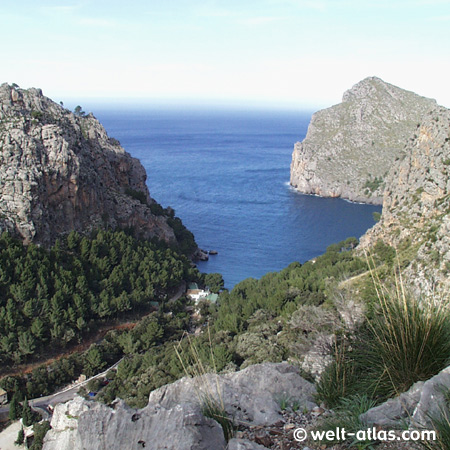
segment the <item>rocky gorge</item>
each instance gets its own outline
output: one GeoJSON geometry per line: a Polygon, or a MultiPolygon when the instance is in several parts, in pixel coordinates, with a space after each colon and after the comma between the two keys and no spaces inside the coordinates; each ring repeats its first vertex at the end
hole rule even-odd
{"type": "MultiPolygon", "coordinates": [[[[304,378],[319,380],[327,364],[331,364],[334,339],[333,328],[341,335],[358,332],[365,309],[359,297],[362,292],[344,281],[345,289],[331,289],[311,307],[302,306],[295,311],[286,309],[278,318],[263,311],[270,308],[258,299],[258,309],[242,327],[247,333],[239,336],[237,324],[234,333],[220,331],[217,338],[229,342],[235,338],[253,354],[265,345],[277,350],[280,340],[310,339],[309,346],[301,344],[303,362],[293,357],[287,362],[253,364],[239,370],[182,379],[149,392],[147,407],[132,408],[118,398],[107,405],[79,397],[56,407],[43,449],[164,448],[171,449],[244,449],[249,450],[307,448],[293,438],[293,428],[309,425],[319,416],[330,413],[319,403],[315,385],[304,378]],[[204,412],[204,402],[211,394],[237,426],[237,434],[227,444],[222,426],[204,412]],[[288,334],[280,324],[286,319],[299,334],[288,334]],[[291,402],[292,415],[287,415],[281,405],[291,402]],[[318,336],[311,320],[311,313],[321,328],[318,336]],[[345,326],[336,327],[336,312],[345,326]],[[295,316],[299,325],[292,325],[295,316]]],[[[362,237],[355,254],[369,253],[381,242],[395,253],[407,286],[424,298],[447,288],[450,263],[449,218],[450,112],[433,101],[390,85],[377,78],[369,78],[359,83],[344,95],[343,103],[313,116],[306,140],[295,147],[291,169],[291,184],[303,192],[327,196],[340,196],[349,200],[384,204],[380,222],[362,237]]],[[[173,243],[177,238],[167,222],[168,213],[153,214],[142,166],[111,139],[92,116],[78,116],[49,101],[37,90],[22,91],[2,84],[2,143],[2,206],[1,227],[19,234],[26,242],[48,243],[60,233],[103,223],[111,227],[135,226],[143,237],[158,237],[173,243]]],[[[361,424],[382,427],[431,427],[430,414],[439,415],[447,406],[443,390],[450,388],[449,368],[445,368],[432,378],[415,383],[408,391],[360,415],[361,424]]],[[[298,284],[286,285],[280,296],[282,304],[313,301],[302,289],[307,282],[301,279],[298,284]]],[[[331,265],[338,264],[338,256],[348,251],[339,248],[331,257],[331,265]]],[[[238,287],[248,304],[253,299],[242,286],[238,287]]],[[[304,265],[307,269],[320,264],[315,260],[304,265]]],[[[317,283],[331,285],[331,276],[317,283]]],[[[385,448],[413,448],[406,445],[385,448]]],[[[245,354],[237,345],[234,350],[245,354]]]]}

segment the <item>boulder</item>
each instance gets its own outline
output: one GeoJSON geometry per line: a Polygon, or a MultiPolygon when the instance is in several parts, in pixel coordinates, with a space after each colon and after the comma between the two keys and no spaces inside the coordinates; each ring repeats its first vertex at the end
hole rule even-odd
{"type": "Polygon", "coordinates": [[[114,409],[100,403],[84,400],[79,397],[63,405],[58,405],[51,422],[52,429],[46,434],[43,450],[113,450],[134,449],[158,450],[162,449],[171,450],[225,450],[226,444],[222,429],[218,423],[202,415],[198,407],[186,404],[177,405],[170,409],[159,406],[150,405],[140,410],[128,408],[123,401],[116,402],[114,409]],[[68,411],[80,414],[76,416],[68,416],[68,411]]]}
{"type": "Polygon", "coordinates": [[[301,377],[297,368],[287,363],[264,363],[250,366],[238,372],[220,375],[210,374],[194,378],[185,377],[173,383],[162,387],[150,393],[149,404],[171,408],[178,404],[188,403],[199,405],[206,399],[213,398],[218,402],[223,404],[227,413],[237,422],[254,425],[270,425],[282,419],[279,401],[284,398],[294,399],[299,403],[301,408],[309,410],[316,406],[312,395],[316,392],[314,385],[301,377]]]}
{"type": "Polygon", "coordinates": [[[369,426],[394,427],[402,426],[406,423],[415,428],[433,428],[433,419],[441,419],[445,413],[448,417],[449,412],[448,405],[448,394],[450,391],[450,366],[425,382],[417,382],[406,392],[395,398],[391,399],[380,405],[371,409],[360,416],[360,419],[369,426]]]}

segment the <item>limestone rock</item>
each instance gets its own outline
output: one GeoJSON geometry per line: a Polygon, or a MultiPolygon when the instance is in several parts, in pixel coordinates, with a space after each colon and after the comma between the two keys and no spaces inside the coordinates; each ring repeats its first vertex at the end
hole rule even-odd
{"type": "MultiPolygon", "coordinates": [[[[93,450],[138,449],[143,448],[155,450],[163,449],[172,450],[218,450],[225,449],[225,442],[222,428],[216,421],[204,417],[201,412],[201,396],[207,392],[215,396],[219,388],[227,413],[237,422],[242,421],[247,425],[269,425],[279,422],[282,417],[279,402],[279,396],[288,395],[299,403],[301,408],[310,410],[316,406],[311,399],[315,389],[313,385],[300,377],[297,368],[286,363],[267,363],[251,366],[239,372],[216,376],[211,374],[200,378],[184,378],[170,385],[166,385],[150,394],[148,406],[139,410],[131,409],[121,400],[114,402],[114,408],[96,402],[84,400],[80,397],[56,407],[51,423],[52,428],[45,437],[44,450],[93,450]]],[[[243,439],[231,439],[229,448],[244,450],[259,450],[265,447],[243,439]]]]}
{"type": "Polygon", "coordinates": [[[403,421],[407,421],[411,418],[420,399],[421,393],[424,383],[422,382],[417,382],[406,392],[395,398],[388,400],[384,403],[371,409],[360,416],[361,421],[368,426],[376,425],[383,428],[396,427],[403,421]]]}
{"type": "Polygon", "coordinates": [[[313,384],[305,380],[300,376],[297,368],[286,363],[265,363],[250,366],[238,372],[219,375],[209,374],[195,378],[183,378],[173,383],[162,387],[150,393],[149,404],[154,405],[158,404],[166,408],[171,408],[181,403],[200,404],[205,397],[212,396],[218,401],[222,401],[227,412],[235,421],[255,425],[270,425],[280,420],[282,416],[279,402],[284,397],[288,397],[297,401],[301,408],[312,409],[315,405],[313,398],[315,391],[313,384]]]}
{"type": "Polygon", "coordinates": [[[358,251],[361,252],[374,246],[378,240],[397,248],[403,259],[404,273],[403,280],[411,286],[414,292],[423,296],[437,298],[440,291],[446,292],[450,286],[450,280],[448,276],[450,265],[450,111],[442,107],[437,107],[427,114],[410,138],[405,149],[405,156],[394,165],[387,178],[381,220],[361,238],[358,251]]]}
{"type": "Polygon", "coordinates": [[[360,82],[344,94],[342,103],[320,111],[313,114],[305,140],[295,145],[292,158],[290,184],[302,193],[313,194],[329,197],[340,197],[354,201],[381,204],[385,185],[385,178],[395,159],[402,155],[405,143],[425,114],[436,105],[435,101],[420,96],[387,83],[376,77],[371,77],[360,82]]]}
{"type": "Polygon", "coordinates": [[[157,208],[152,208],[155,201],[151,198],[147,187],[145,170],[138,160],[130,156],[115,139],[109,138],[105,130],[93,115],[76,115],[47,98],[37,89],[22,90],[3,83],[0,87],[0,232],[7,230],[21,237],[26,243],[33,242],[49,245],[57,236],[75,230],[83,232],[103,226],[115,228],[133,228],[139,236],[148,238],[155,237],[171,242],[176,242],[174,231],[168,223],[168,216],[157,208]]]}
{"type": "Polygon", "coordinates": [[[442,419],[444,413],[448,417],[449,412],[448,407],[448,393],[450,390],[450,367],[447,367],[438,374],[424,382],[417,382],[406,392],[395,398],[391,399],[380,405],[371,409],[360,416],[360,419],[369,426],[375,425],[383,427],[395,427],[404,426],[405,423],[414,428],[423,428],[433,429],[432,419],[442,419]]]}
{"type": "Polygon", "coordinates": [[[188,405],[177,405],[170,409],[157,406],[148,406],[140,410],[129,409],[122,401],[116,403],[114,409],[99,403],[77,398],[56,408],[51,423],[52,428],[45,437],[43,450],[107,450],[140,449],[159,450],[163,448],[169,450],[225,450],[226,444],[222,429],[218,423],[203,416],[198,408],[188,405]],[[80,415],[67,419],[67,412],[76,410],[80,415]]]}

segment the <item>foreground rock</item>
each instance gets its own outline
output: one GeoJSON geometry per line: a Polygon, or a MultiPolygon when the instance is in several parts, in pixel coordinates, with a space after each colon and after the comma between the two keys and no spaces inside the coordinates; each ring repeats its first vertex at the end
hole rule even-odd
{"type": "Polygon", "coordinates": [[[295,145],[292,159],[290,184],[302,193],[313,194],[329,197],[341,197],[354,201],[381,204],[385,185],[385,178],[395,160],[402,155],[405,144],[425,114],[436,106],[436,102],[384,82],[378,78],[372,77],[362,81],[344,94],[342,103],[313,114],[305,140],[295,145]]]}
{"type": "Polygon", "coordinates": [[[151,199],[146,184],[146,173],[139,161],[128,154],[115,139],[109,138],[104,128],[92,115],[74,114],[47,98],[37,89],[24,90],[4,84],[0,88],[0,231],[8,230],[22,238],[26,243],[33,242],[48,244],[54,241],[58,235],[72,230],[83,231],[106,226],[114,228],[133,228],[139,236],[148,238],[155,237],[171,242],[176,242],[175,232],[168,223],[168,214],[151,199]]]}
{"type": "MultiPolygon", "coordinates": [[[[147,406],[141,410],[130,409],[123,401],[118,401],[111,407],[78,397],[64,404],[57,405],[51,423],[52,428],[45,437],[44,450],[139,449],[143,448],[155,450],[163,449],[172,450],[220,450],[226,447],[222,428],[217,422],[202,415],[201,410],[202,400],[207,393],[214,398],[222,399],[227,412],[237,425],[249,426],[270,425],[283,420],[280,404],[283,399],[290,399],[297,402],[301,411],[307,411],[316,406],[313,402],[312,395],[315,391],[313,385],[299,376],[298,369],[285,363],[275,364],[267,363],[249,367],[239,372],[217,376],[211,375],[194,379],[186,378],[152,392],[147,406]]],[[[265,447],[242,439],[232,439],[231,448],[243,450],[260,449],[265,447]]]]}
{"type": "Polygon", "coordinates": [[[178,405],[169,410],[164,408],[152,405],[137,411],[129,408],[122,402],[116,403],[114,409],[98,403],[86,401],[80,397],[65,404],[61,404],[56,407],[51,424],[53,428],[46,434],[43,450],[83,450],[142,449],[159,450],[163,448],[169,450],[205,450],[212,449],[223,450],[226,445],[222,429],[218,423],[203,416],[198,408],[187,405],[178,405]]]}
{"type": "Polygon", "coordinates": [[[360,417],[363,422],[370,426],[374,425],[382,427],[403,427],[405,423],[414,428],[422,428],[433,429],[433,420],[445,419],[449,415],[448,398],[448,394],[450,391],[450,367],[447,367],[438,374],[425,382],[416,382],[407,392],[376,407],[371,409],[360,417]]]}
{"type": "Polygon", "coordinates": [[[315,405],[313,397],[315,386],[301,377],[297,368],[286,363],[264,363],[250,366],[238,372],[221,375],[208,374],[202,377],[192,378],[183,378],[174,383],[162,387],[150,393],[149,404],[159,404],[166,408],[171,408],[178,404],[184,403],[197,404],[202,402],[204,398],[213,397],[223,404],[229,416],[234,418],[235,422],[256,425],[270,425],[282,419],[280,404],[287,400],[297,402],[300,409],[311,410],[315,405]]]}

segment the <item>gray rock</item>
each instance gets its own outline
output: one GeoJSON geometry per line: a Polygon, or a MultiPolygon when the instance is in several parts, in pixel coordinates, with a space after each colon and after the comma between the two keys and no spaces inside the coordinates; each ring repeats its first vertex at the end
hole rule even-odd
{"type": "Polygon", "coordinates": [[[226,411],[235,421],[253,425],[270,425],[281,419],[280,400],[285,397],[296,400],[302,408],[311,409],[316,406],[313,397],[315,386],[301,377],[297,368],[286,363],[265,363],[251,366],[238,372],[220,375],[208,374],[202,377],[190,378],[186,377],[173,383],[162,387],[150,393],[149,400],[150,405],[160,405],[166,408],[171,408],[178,404],[187,403],[199,405],[207,398],[213,398],[224,405],[226,411]]]}
{"type": "Polygon", "coordinates": [[[424,382],[417,382],[408,391],[393,399],[390,399],[384,403],[376,407],[372,408],[368,411],[360,416],[360,420],[368,426],[393,427],[397,427],[403,423],[401,422],[408,422],[413,415],[420,398],[424,382]]]}
{"type": "Polygon", "coordinates": [[[425,382],[422,387],[419,401],[414,411],[411,421],[412,425],[418,427],[433,428],[432,423],[432,419],[437,419],[442,418],[443,412],[446,412],[448,418],[448,395],[450,391],[450,367],[448,367],[438,374],[425,382]]]}
{"type": "Polygon", "coordinates": [[[55,410],[51,423],[52,428],[45,437],[43,450],[105,450],[142,449],[159,450],[163,448],[167,450],[220,450],[225,449],[226,445],[222,429],[214,420],[206,418],[202,415],[199,409],[191,405],[177,405],[170,409],[159,406],[148,406],[140,410],[129,409],[123,402],[118,402],[113,409],[102,404],[77,398],[63,405],[59,405],[55,410]],[[78,413],[73,417],[68,411],[78,413]]]}
{"type": "Polygon", "coordinates": [[[360,416],[360,419],[369,426],[376,425],[383,427],[398,427],[407,424],[415,428],[425,427],[423,428],[433,429],[432,419],[441,419],[444,412],[448,415],[448,404],[447,398],[450,391],[450,365],[438,374],[425,382],[419,382],[413,385],[407,392],[376,407],[371,409],[360,416]]]}
{"type": "MultiPolygon", "coordinates": [[[[57,405],[51,423],[52,428],[45,437],[44,450],[141,449],[145,443],[145,449],[190,450],[220,450],[226,447],[222,428],[217,422],[202,415],[200,401],[202,395],[208,392],[215,397],[220,391],[227,413],[237,421],[242,421],[254,425],[263,425],[275,423],[282,418],[276,396],[288,395],[299,401],[303,407],[310,409],[316,405],[312,401],[312,395],[315,391],[314,386],[299,376],[297,368],[286,363],[275,364],[267,363],[249,367],[239,372],[217,376],[210,374],[201,378],[185,378],[152,392],[147,406],[139,410],[131,409],[122,401],[116,401],[113,408],[78,397],[64,404],[57,405]]],[[[231,448],[245,450],[259,450],[265,447],[240,439],[234,439],[230,441],[231,448]]]]}
{"type": "Polygon", "coordinates": [[[92,114],[85,116],[76,115],[42,95],[42,91],[35,89],[15,89],[4,83],[0,88],[0,232],[6,230],[15,233],[27,243],[34,242],[47,245],[53,242],[59,234],[75,230],[84,232],[103,226],[126,228],[134,228],[141,237],[157,237],[168,242],[176,242],[174,230],[168,225],[166,216],[153,214],[150,205],[155,201],[150,197],[146,182],[146,173],[139,161],[128,154],[115,139],[110,139],[105,130],[92,114]]]}
{"type": "Polygon", "coordinates": [[[342,103],[315,113],[312,117],[305,140],[295,145],[291,166],[290,184],[301,192],[329,197],[341,197],[354,201],[381,204],[385,185],[384,180],[396,158],[402,155],[405,143],[425,114],[436,106],[436,102],[389,84],[376,77],[371,77],[360,82],[344,94],[342,103]]]}

